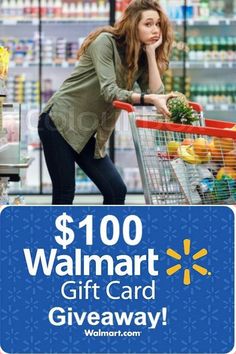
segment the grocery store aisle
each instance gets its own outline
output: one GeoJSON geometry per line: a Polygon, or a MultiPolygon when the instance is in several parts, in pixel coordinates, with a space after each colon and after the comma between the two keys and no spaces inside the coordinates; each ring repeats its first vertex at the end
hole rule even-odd
{"type": "MultiPolygon", "coordinates": [[[[81,195],[79,196],[77,195],[74,200],[74,205],[102,205],[102,197],[99,195],[81,195]]],[[[37,195],[33,196],[31,195],[29,196],[28,195],[24,196],[25,205],[50,205],[51,203],[51,195],[45,195],[41,196],[37,195]]],[[[141,194],[133,195],[128,195],[126,199],[126,205],[145,205],[144,196],[141,194]]],[[[11,196],[12,200],[13,196],[11,196]]]]}

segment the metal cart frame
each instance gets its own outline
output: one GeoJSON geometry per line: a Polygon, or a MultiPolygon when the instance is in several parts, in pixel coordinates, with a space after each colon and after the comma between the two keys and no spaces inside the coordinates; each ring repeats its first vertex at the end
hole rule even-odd
{"type": "MultiPolygon", "coordinates": [[[[150,166],[147,166],[147,154],[144,154],[144,148],[147,152],[148,147],[142,140],[142,135],[139,131],[155,131],[159,134],[165,134],[166,137],[169,134],[180,134],[188,136],[201,137],[205,137],[230,138],[236,141],[236,131],[228,130],[232,128],[236,123],[213,120],[208,119],[204,120],[202,106],[199,104],[191,101],[190,104],[195,111],[199,114],[199,126],[179,124],[154,120],[146,117],[145,114],[140,114],[135,107],[129,104],[115,100],[113,104],[115,108],[127,111],[128,113],[138,163],[144,194],[146,204],[213,204],[214,202],[202,203],[201,200],[196,191],[190,190],[191,186],[191,181],[189,176],[184,176],[186,181],[179,181],[179,189],[176,191],[170,188],[166,182],[164,183],[167,190],[157,191],[155,188],[150,171],[150,166]],[[168,201],[165,200],[167,193],[172,194],[176,195],[168,201]],[[158,193],[158,198],[154,195],[158,193]],[[227,127],[227,131],[223,129],[227,127]],[[185,185],[189,182],[189,186],[185,185]]],[[[164,169],[165,163],[167,163],[173,167],[173,163],[170,163],[170,159],[167,155],[165,158],[155,155],[156,159],[156,169],[164,169]]],[[[236,204],[232,200],[227,204],[236,204]]],[[[214,203],[215,204],[222,204],[222,200],[220,203],[214,203]]],[[[189,165],[188,168],[194,167],[189,165]]]]}

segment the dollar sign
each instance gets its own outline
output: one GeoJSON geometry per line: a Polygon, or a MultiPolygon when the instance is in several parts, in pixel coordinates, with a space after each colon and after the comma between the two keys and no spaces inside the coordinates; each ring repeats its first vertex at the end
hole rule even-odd
{"type": "Polygon", "coordinates": [[[62,235],[56,236],[55,237],[56,242],[61,245],[62,245],[63,249],[66,249],[68,245],[72,243],[74,240],[74,236],[75,238],[74,232],[71,228],[67,227],[67,222],[69,223],[73,222],[73,219],[68,215],[64,212],[62,215],[58,216],[55,222],[55,224],[58,230],[61,231],[62,231],[62,235]]]}

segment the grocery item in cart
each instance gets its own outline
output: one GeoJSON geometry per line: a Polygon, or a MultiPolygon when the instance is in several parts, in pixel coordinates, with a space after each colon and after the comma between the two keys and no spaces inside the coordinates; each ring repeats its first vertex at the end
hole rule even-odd
{"type": "Polygon", "coordinates": [[[210,152],[208,152],[204,155],[200,155],[196,153],[193,145],[180,145],[177,151],[179,157],[184,161],[191,164],[199,164],[207,162],[211,161],[210,160],[210,152]]]}
{"type": "Polygon", "coordinates": [[[174,92],[172,93],[176,95],[176,97],[172,97],[168,99],[167,104],[167,106],[171,114],[171,116],[170,120],[175,123],[189,124],[193,124],[194,122],[199,121],[199,117],[195,110],[189,105],[189,102],[185,96],[185,95],[179,92],[174,92]]]}
{"type": "Polygon", "coordinates": [[[196,188],[196,187],[199,183],[199,178],[196,170],[189,166],[185,165],[184,161],[179,158],[171,161],[170,160],[170,164],[172,168],[176,178],[177,179],[180,186],[180,192],[183,193],[187,203],[200,204],[201,202],[201,198],[196,188]]]}
{"type": "MultiPolygon", "coordinates": [[[[190,145],[180,145],[177,150],[177,154],[174,156],[174,160],[170,162],[171,166],[180,185],[189,203],[197,204],[197,201],[200,196],[202,204],[216,204],[223,201],[228,202],[231,204],[235,202],[236,192],[236,164],[235,157],[234,146],[235,142],[232,138],[214,137],[212,138],[209,136],[207,141],[207,137],[196,138],[192,140],[190,145]],[[211,157],[212,151],[208,146],[213,146],[216,141],[216,146],[214,152],[217,151],[217,159],[215,154],[211,157]]],[[[173,159],[173,155],[169,157],[173,159]]]]}
{"type": "MultiPolygon", "coordinates": [[[[197,126],[160,121],[158,115],[153,114],[153,109],[148,113],[146,108],[137,108],[128,104],[116,102],[114,107],[126,109],[129,113],[129,117],[145,198],[147,204],[169,205],[196,204],[236,204],[236,131],[234,131],[234,123],[205,119],[206,126],[197,126]]],[[[202,118],[202,107],[196,103],[191,103],[192,108],[196,110],[202,118]]]]}

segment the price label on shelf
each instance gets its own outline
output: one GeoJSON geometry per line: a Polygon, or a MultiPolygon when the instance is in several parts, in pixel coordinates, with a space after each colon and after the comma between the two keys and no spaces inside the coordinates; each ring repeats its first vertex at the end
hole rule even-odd
{"type": "Polygon", "coordinates": [[[67,61],[63,61],[61,65],[62,68],[68,68],[69,66],[69,65],[67,61]]]}
{"type": "Polygon", "coordinates": [[[221,111],[228,111],[229,107],[229,105],[225,104],[221,104],[221,111]]]}
{"type": "Polygon", "coordinates": [[[3,21],[3,25],[7,25],[5,26],[12,25],[16,25],[17,23],[17,21],[12,19],[4,19],[3,21]]]}
{"type": "Polygon", "coordinates": [[[236,105],[235,104],[231,104],[229,105],[228,106],[228,110],[230,111],[234,111],[235,113],[236,109],[236,105]]]}
{"type": "Polygon", "coordinates": [[[219,25],[220,22],[218,18],[213,18],[209,17],[208,22],[209,25],[212,26],[219,25]]]}
{"type": "Polygon", "coordinates": [[[206,107],[206,111],[213,111],[214,109],[214,105],[212,104],[207,104],[206,107]]]}
{"type": "Polygon", "coordinates": [[[38,25],[39,23],[39,19],[35,18],[36,19],[32,19],[32,25],[38,25]]]}
{"type": "Polygon", "coordinates": [[[193,19],[188,19],[187,22],[188,25],[193,26],[194,24],[195,23],[193,19]]]}

